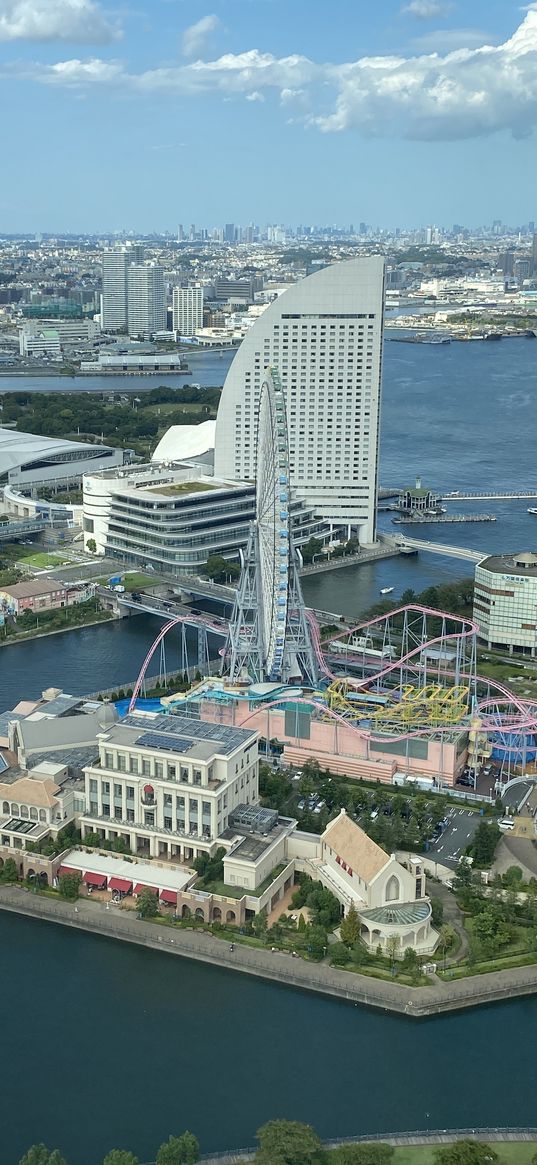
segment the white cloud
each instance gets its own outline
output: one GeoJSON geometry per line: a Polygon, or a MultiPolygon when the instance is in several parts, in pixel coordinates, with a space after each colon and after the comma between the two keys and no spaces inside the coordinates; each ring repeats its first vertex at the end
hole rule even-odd
{"type": "Polygon", "coordinates": [[[460,48],[442,55],[437,52],[407,56],[364,57],[343,64],[318,63],[297,54],[281,58],[254,49],[238,54],[226,54],[215,60],[197,60],[184,65],[153,68],[133,75],[117,62],[73,60],[50,66],[35,65],[31,74],[36,81],[73,85],[114,84],[141,93],[191,94],[210,91],[226,98],[276,95],[284,106],[295,101],[302,121],[326,133],[355,129],[367,136],[397,136],[425,140],[452,140],[487,135],[504,129],[523,137],[537,125],[537,7],[531,7],[514,34],[502,44],[460,48]]]}
{"type": "Polygon", "coordinates": [[[453,9],[453,4],[449,2],[442,2],[442,0],[410,0],[410,2],[401,9],[401,13],[411,15],[424,20],[442,17],[449,13],[453,9]]]}
{"type": "Polygon", "coordinates": [[[265,98],[263,94],[256,90],[246,95],[246,100],[250,102],[264,102],[265,98]]]}
{"type": "Polygon", "coordinates": [[[51,41],[55,40],[85,43],[104,43],[115,39],[120,35],[118,27],[109,20],[99,3],[94,0],[0,0],[0,41],[10,41],[23,39],[37,41],[51,41]]]}
{"type": "Polygon", "coordinates": [[[184,55],[189,57],[194,56],[201,52],[209,36],[221,27],[221,22],[216,15],[212,14],[202,18],[187,28],[183,34],[182,45],[184,55]]]}

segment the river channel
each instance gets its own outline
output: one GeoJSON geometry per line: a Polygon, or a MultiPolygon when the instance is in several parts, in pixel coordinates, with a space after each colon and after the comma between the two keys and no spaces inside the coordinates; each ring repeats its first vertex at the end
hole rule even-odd
{"type": "MultiPolygon", "coordinates": [[[[0,913],[0,963],[3,987],[2,1165],[16,1165],[25,1146],[40,1140],[60,1146],[70,1165],[99,1165],[107,1149],[116,1146],[132,1147],[142,1161],[152,1161],[160,1141],[188,1126],[196,1133],[205,1151],[251,1144],[258,1124],[277,1114],[313,1122],[323,1136],[419,1128],[535,1124],[532,1028],[537,1021],[537,999],[523,1000],[416,1023],[76,932],[0,913]]],[[[443,489],[527,489],[535,484],[535,380],[537,344],[524,340],[438,346],[386,343],[381,469],[382,484],[407,484],[420,471],[425,483],[443,489]]],[[[103,625],[0,649],[0,710],[53,684],[76,694],[132,681],[158,627],[154,619],[141,617],[118,624],[103,625]]],[[[356,616],[377,597],[381,586],[394,585],[396,592],[471,572],[471,563],[421,553],[418,560],[394,560],[305,579],[304,592],[311,605],[356,616]]],[[[494,510],[499,521],[485,525],[429,526],[425,538],[494,551],[535,548],[537,520],[526,513],[527,502],[477,503],[467,509],[494,510]]],[[[200,383],[221,383],[229,360],[212,357],[215,366],[191,376],[200,383]]],[[[0,389],[22,388],[21,379],[2,378],[0,389]]],[[[118,388],[118,379],[91,388],[118,388]]],[[[145,377],[137,392],[157,383],[145,377]]],[[[47,378],[40,388],[60,387],[47,378]]],[[[91,387],[77,380],[75,390],[91,387]]],[[[381,519],[390,529],[390,514],[381,519]]]]}

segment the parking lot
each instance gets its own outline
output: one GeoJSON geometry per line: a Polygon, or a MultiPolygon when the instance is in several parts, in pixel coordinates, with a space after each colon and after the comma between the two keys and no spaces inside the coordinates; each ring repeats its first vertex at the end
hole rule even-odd
{"type": "Polygon", "coordinates": [[[457,806],[451,806],[446,811],[446,818],[448,824],[438,839],[430,844],[428,856],[449,867],[455,868],[471,841],[480,819],[479,814],[457,806]]]}

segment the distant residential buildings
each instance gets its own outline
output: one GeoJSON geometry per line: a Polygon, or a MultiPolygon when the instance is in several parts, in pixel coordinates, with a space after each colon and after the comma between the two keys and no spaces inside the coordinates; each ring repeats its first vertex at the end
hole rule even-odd
{"type": "Polygon", "coordinates": [[[187,287],[174,286],[172,295],[173,327],[174,332],[180,336],[193,336],[197,330],[203,326],[203,288],[199,286],[187,287]]]}
{"type": "Polygon", "coordinates": [[[166,328],[166,295],[163,269],[159,264],[144,262],[144,248],[136,244],[129,244],[104,251],[102,258],[102,298],[101,319],[103,331],[123,333],[128,332],[131,336],[149,337],[166,328]]]}
{"type": "Polygon", "coordinates": [[[149,338],[158,332],[166,329],[166,294],[163,268],[156,264],[130,264],[127,273],[127,320],[129,336],[149,338]]]}

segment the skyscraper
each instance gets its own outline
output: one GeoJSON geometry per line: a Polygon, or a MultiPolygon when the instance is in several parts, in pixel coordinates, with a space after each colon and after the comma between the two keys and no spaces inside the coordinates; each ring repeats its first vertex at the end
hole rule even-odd
{"type": "Polygon", "coordinates": [[[195,334],[196,329],[203,327],[203,287],[189,287],[185,288],[176,286],[173,289],[173,329],[182,336],[191,336],[195,334]]]}
{"type": "Polygon", "coordinates": [[[531,264],[530,273],[533,276],[537,275],[537,234],[534,233],[532,239],[532,248],[530,260],[531,264]]]}
{"type": "Polygon", "coordinates": [[[130,264],[143,262],[144,256],[144,247],[140,244],[129,244],[117,246],[105,251],[102,256],[102,284],[101,317],[103,331],[118,332],[126,332],[128,324],[127,290],[127,272],[130,264]]]}
{"type": "Polygon", "coordinates": [[[356,259],[326,267],[297,283],[272,303],[246,335],[226,378],[219,407],[216,428],[215,475],[238,480],[254,479],[256,463],[256,420],[264,371],[270,365],[277,367],[286,400],[291,485],[298,496],[307,500],[323,518],[335,524],[358,530],[361,543],[372,542],[375,536],[384,290],[384,259],[378,257],[356,259]]]}
{"type": "Polygon", "coordinates": [[[166,294],[163,268],[155,264],[131,264],[127,271],[128,335],[148,338],[157,332],[166,329],[166,294]]]}

